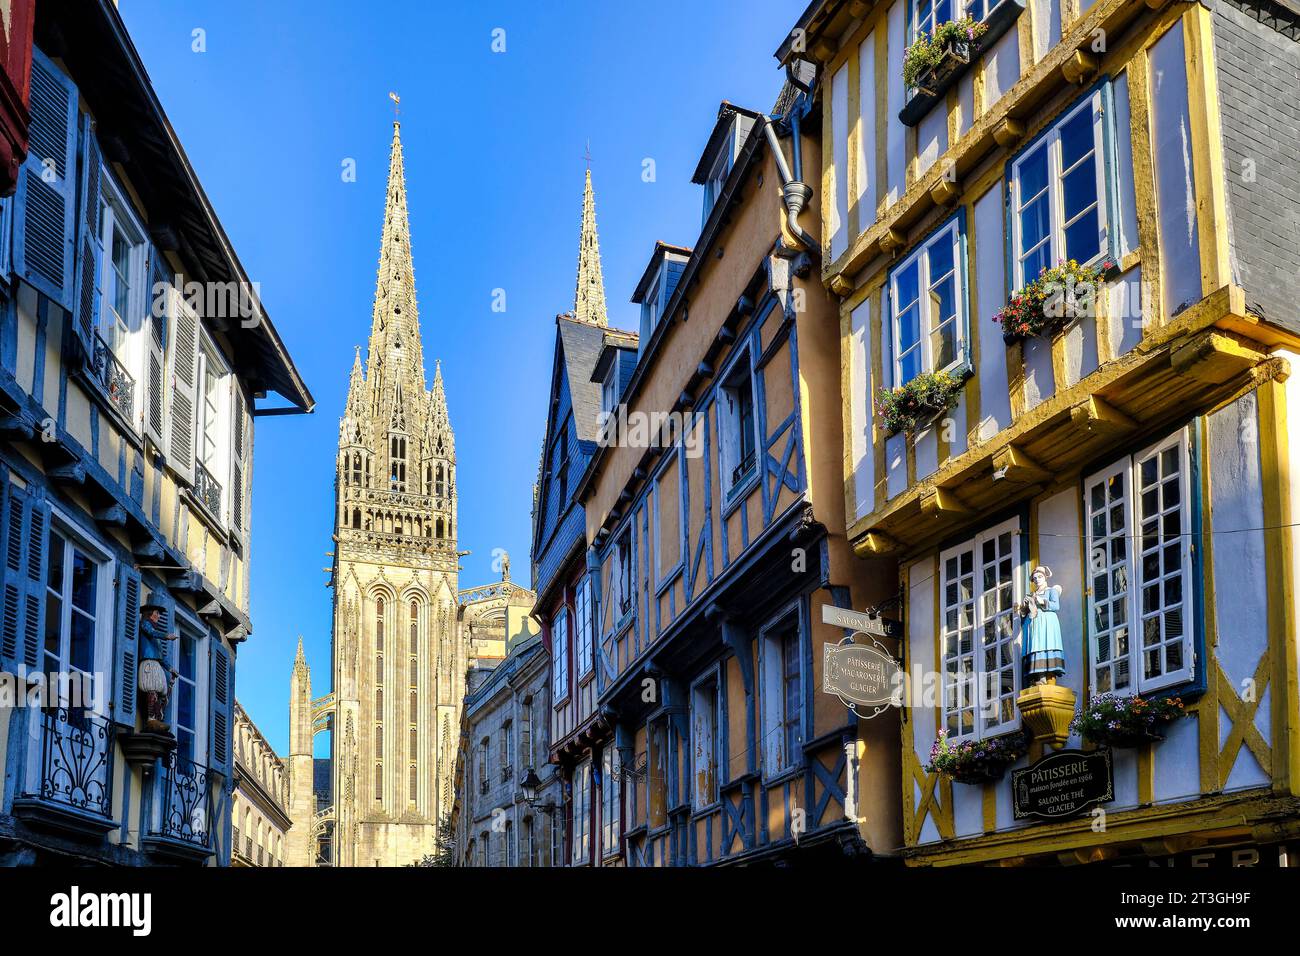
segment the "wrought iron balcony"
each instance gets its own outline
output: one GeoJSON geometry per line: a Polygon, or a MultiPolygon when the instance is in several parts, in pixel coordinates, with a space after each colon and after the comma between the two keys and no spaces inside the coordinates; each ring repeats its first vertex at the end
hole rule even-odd
{"type": "Polygon", "coordinates": [[[217,519],[221,521],[221,511],[222,489],[220,484],[201,462],[195,461],[195,467],[194,494],[206,509],[217,519]]]}
{"type": "Polygon", "coordinates": [[[95,338],[93,362],[93,376],[115,408],[130,422],[134,425],[134,402],[135,380],[105,341],[97,334],[95,338]]]}
{"type": "Polygon", "coordinates": [[[208,768],[198,764],[174,751],[165,760],[163,772],[158,779],[159,792],[155,795],[160,802],[150,833],[151,842],[160,839],[202,852],[209,850],[210,842],[211,805],[208,768]]]}
{"type": "Polygon", "coordinates": [[[31,768],[36,772],[29,778],[26,796],[20,801],[22,810],[90,830],[102,832],[112,826],[112,789],[113,731],[110,722],[81,708],[50,707],[40,713],[41,734],[38,763],[31,768]]]}

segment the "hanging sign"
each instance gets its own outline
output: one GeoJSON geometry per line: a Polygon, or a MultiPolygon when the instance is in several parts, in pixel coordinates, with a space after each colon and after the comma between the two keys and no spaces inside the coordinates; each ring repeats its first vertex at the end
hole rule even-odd
{"type": "Polygon", "coordinates": [[[900,662],[895,659],[886,647],[867,634],[855,634],[835,644],[824,644],[823,691],[835,695],[856,715],[867,719],[876,716],[887,708],[901,706],[903,691],[900,662]],[[862,637],[868,643],[855,643],[855,637],[862,637]]]}
{"type": "Polygon", "coordinates": [[[871,637],[892,638],[896,639],[902,637],[902,629],[899,621],[878,615],[855,611],[824,604],[822,616],[824,623],[844,628],[849,628],[871,637]]]}
{"type": "Polygon", "coordinates": [[[1110,749],[1102,749],[1097,751],[1063,750],[1050,753],[1027,768],[1012,771],[1013,817],[1017,820],[1030,819],[1059,820],[1078,815],[1091,806],[1112,801],[1114,797],[1113,769],[1110,749]]]}

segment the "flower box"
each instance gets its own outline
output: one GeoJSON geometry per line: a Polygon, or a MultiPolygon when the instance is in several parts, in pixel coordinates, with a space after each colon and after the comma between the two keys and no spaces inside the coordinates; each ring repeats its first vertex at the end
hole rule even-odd
{"type": "Polygon", "coordinates": [[[911,88],[909,97],[898,114],[901,122],[908,126],[915,126],[940,102],[947,91],[968,69],[971,61],[982,49],[987,49],[1007,31],[1025,8],[1025,0],[1001,0],[980,22],[968,19],[941,24],[933,38],[921,33],[905,53],[904,68],[904,82],[911,88]],[[969,26],[977,36],[967,35],[963,44],[961,34],[969,26]],[[960,42],[963,49],[953,49],[960,42]],[[909,58],[913,66],[908,67],[909,58]]]}
{"type": "Polygon", "coordinates": [[[1038,277],[1010,297],[1007,304],[993,316],[993,321],[1001,324],[1004,342],[1009,345],[1036,336],[1051,337],[1079,318],[1096,315],[1105,275],[1114,268],[1109,260],[1098,267],[1081,265],[1074,259],[1042,270],[1038,277]]]}
{"type": "Polygon", "coordinates": [[[966,375],[946,372],[920,373],[903,385],[892,389],[879,389],[875,405],[875,413],[885,431],[891,435],[904,431],[912,431],[955,406],[966,375]]]}
{"type": "Polygon", "coordinates": [[[959,783],[977,785],[1002,779],[1007,768],[1028,752],[1028,739],[1022,731],[983,740],[964,741],[955,744],[949,743],[946,730],[941,732],[932,747],[927,771],[940,773],[959,783]]]}
{"type": "Polygon", "coordinates": [[[1122,696],[1109,693],[1093,697],[1085,708],[1072,721],[1070,729],[1085,741],[1099,747],[1130,748],[1161,741],[1168,726],[1186,714],[1180,697],[1144,698],[1138,695],[1122,696]]]}

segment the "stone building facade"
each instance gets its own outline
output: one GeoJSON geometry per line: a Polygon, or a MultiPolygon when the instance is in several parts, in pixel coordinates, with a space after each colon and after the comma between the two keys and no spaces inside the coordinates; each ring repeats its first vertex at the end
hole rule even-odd
{"type": "Polygon", "coordinates": [[[479,670],[479,685],[467,696],[462,714],[459,752],[456,767],[456,798],[451,822],[457,866],[529,867],[562,865],[563,818],[560,814],[562,787],[553,767],[549,764],[550,658],[539,636],[530,635],[513,647],[506,659],[490,670],[479,670]],[[532,805],[526,799],[522,784],[532,769],[542,781],[532,805]]]}
{"type": "Polygon", "coordinates": [[[286,836],[292,824],[287,812],[288,777],[287,767],[240,704],[236,700],[234,728],[235,773],[232,806],[232,866],[276,867],[284,865],[286,836]]]}

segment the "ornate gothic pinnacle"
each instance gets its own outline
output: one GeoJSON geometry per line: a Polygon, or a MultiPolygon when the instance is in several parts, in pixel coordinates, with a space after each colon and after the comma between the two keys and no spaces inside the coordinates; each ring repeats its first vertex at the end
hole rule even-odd
{"type": "Polygon", "coordinates": [[[602,327],[607,326],[608,321],[598,240],[590,168],[586,172],[574,312],[577,320],[602,327]]]}

